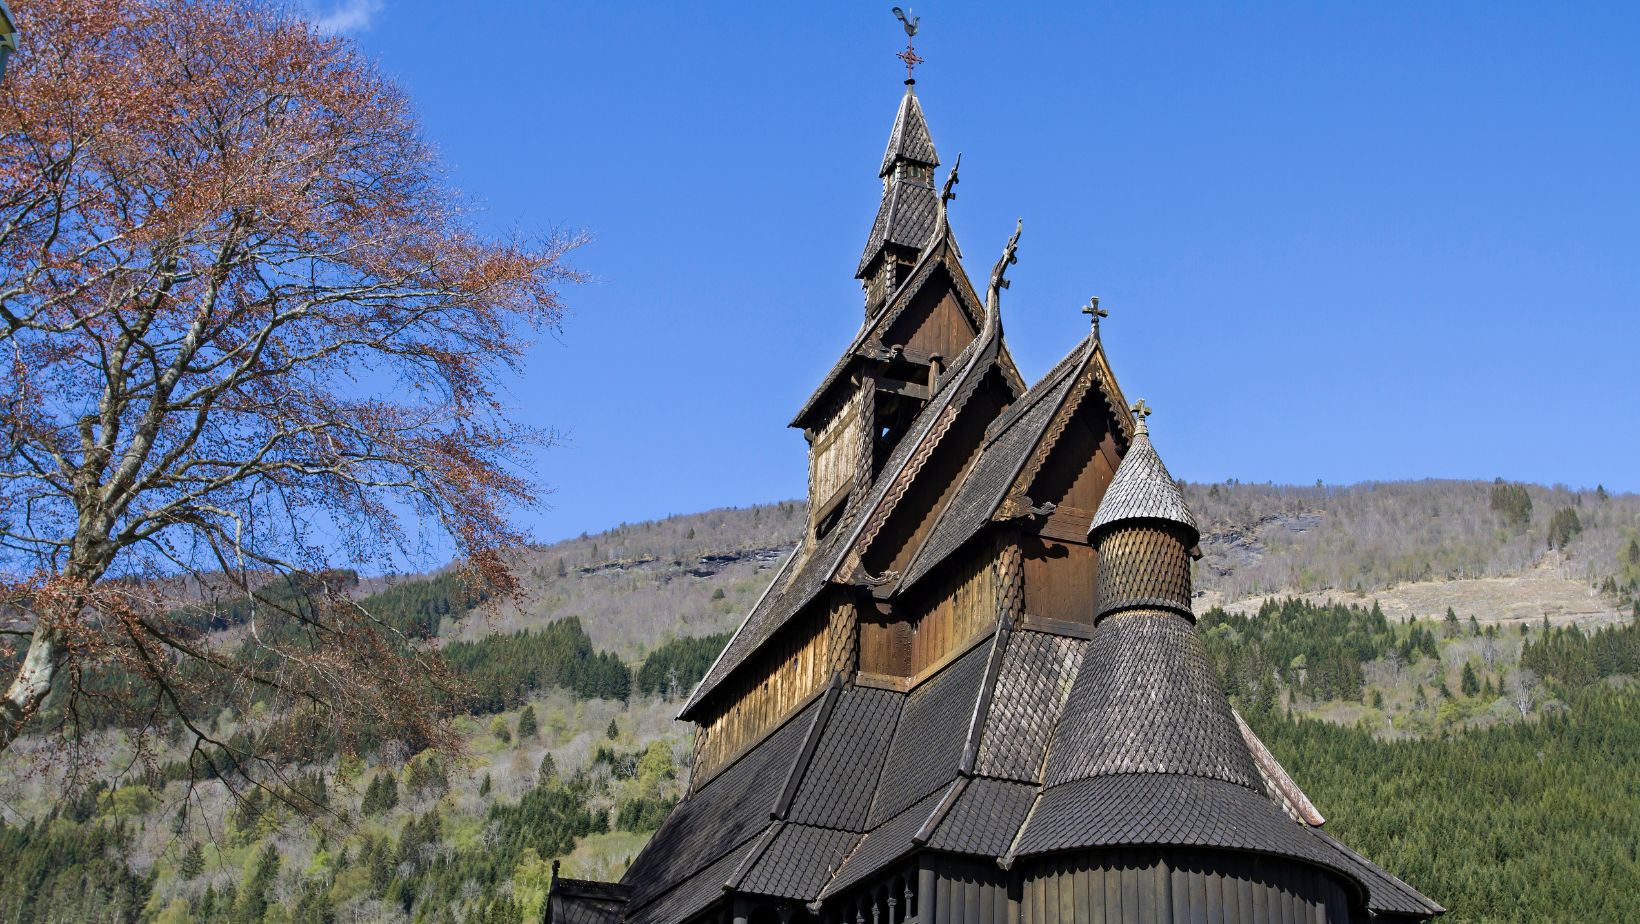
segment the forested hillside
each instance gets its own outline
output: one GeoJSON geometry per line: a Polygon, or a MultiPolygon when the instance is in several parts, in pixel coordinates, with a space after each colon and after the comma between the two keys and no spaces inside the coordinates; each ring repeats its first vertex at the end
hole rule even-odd
{"type": "MultiPolygon", "coordinates": [[[[411,637],[437,644],[464,691],[452,709],[465,750],[451,758],[410,742],[380,741],[358,758],[322,753],[261,789],[233,766],[205,772],[180,728],[154,763],[137,762],[123,729],[93,720],[81,755],[53,753],[31,738],[0,757],[0,923],[89,921],[238,922],[538,921],[554,857],[574,876],[617,876],[682,792],[691,752],[687,732],[671,716],[796,540],[805,512],[791,502],[632,524],[525,552],[525,595],[502,606],[447,574],[357,582],[364,606],[411,637]]],[[[1198,571],[1200,628],[1228,692],[1321,809],[1335,832],[1446,904],[1452,921],[1621,920],[1640,915],[1640,788],[1633,786],[1640,736],[1639,497],[1489,483],[1422,482],[1348,487],[1187,486],[1207,537],[1198,571]]],[[[202,631],[243,632],[244,600],[199,604],[202,631]]],[[[225,736],[271,733],[274,716],[220,712],[212,727],[225,736]]],[[[306,587],[276,581],[259,592],[279,605],[300,606],[306,587]]]]}

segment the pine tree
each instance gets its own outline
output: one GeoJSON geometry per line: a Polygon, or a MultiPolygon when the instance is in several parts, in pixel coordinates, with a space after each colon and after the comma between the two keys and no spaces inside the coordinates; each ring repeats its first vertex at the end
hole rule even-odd
{"type": "Polygon", "coordinates": [[[606,730],[606,736],[611,740],[617,739],[619,733],[619,728],[616,719],[612,718],[606,730]]]}
{"type": "Polygon", "coordinates": [[[490,773],[486,773],[482,779],[478,791],[479,797],[486,797],[490,794],[492,787],[492,779],[490,773]]]}
{"type": "Polygon", "coordinates": [[[368,785],[360,806],[361,814],[368,816],[386,813],[399,805],[399,795],[397,779],[393,774],[379,771],[368,785]]]}
{"type": "Polygon", "coordinates": [[[517,736],[520,741],[535,737],[538,733],[538,722],[536,712],[533,705],[527,704],[520,713],[517,725],[517,736]]]}
{"type": "Polygon", "coordinates": [[[1463,668],[1460,684],[1460,690],[1465,697],[1472,697],[1480,693],[1481,689],[1480,683],[1472,665],[1466,662],[1463,668]]]}
{"type": "Polygon", "coordinates": [[[555,761],[552,754],[548,752],[543,755],[538,770],[538,785],[545,786],[557,783],[557,771],[555,761]]]}
{"type": "Polygon", "coordinates": [[[1384,707],[1384,700],[1382,692],[1375,689],[1372,695],[1372,707],[1381,711],[1384,707]]]}
{"type": "Polygon", "coordinates": [[[205,865],[202,845],[195,840],[189,847],[179,862],[178,869],[184,879],[191,880],[199,876],[204,870],[205,865]]]}

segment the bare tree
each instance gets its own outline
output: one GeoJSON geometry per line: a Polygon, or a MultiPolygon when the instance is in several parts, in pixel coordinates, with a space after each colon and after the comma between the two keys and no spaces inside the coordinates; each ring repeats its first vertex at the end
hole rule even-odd
{"type": "Polygon", "coordinates": [[[1520,667],[1509,675],[1511,700],[1523,719],[1528,717],[1535,703],[1536,695],[1540,685],[1539,677],[1530,668],[1520,667]]]}
{"type": "Polygon", "coordinates": [[[505,554],[522,539],[508,518],[534,491],[517,463],[548,435],[508,423],[496,387],[521,362],[529,334],[560,322],[559,287],[576,277],[562,260],[575,239],[493,240],[475,233],[442,178],[405,97],[344,39],[327,36],[264,0],[41,0],[27,8],[29,40],[0,85],[0,500],[0,663],[16,667],[0,707],[0,749],[9,746],[51,698],[50,728],[74,732],[90,710],[113,711],[139,729],[186,726],[202,766],[278,760],[317,746],[350,747],[369,736],[444,741],[437,703],[448,680],[434,656],[351,601],[332,567],[383,566],[429,548],[454,549],[474,577],[503,592],[513,586],[505,554]],[[161,589],[180,575],[252,601],[234,632],[215,632],[161,589]],[[225,705],[243,713],[260,701],[284,721],[219,742],[209,721],[225,705]],[[297,596],[252,593],[287,578],[301,585],[297,596]]]}

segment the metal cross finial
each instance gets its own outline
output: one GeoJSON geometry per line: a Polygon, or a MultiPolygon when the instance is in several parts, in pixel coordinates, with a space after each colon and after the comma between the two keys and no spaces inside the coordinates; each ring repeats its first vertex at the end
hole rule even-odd
{"type": "Polygon", "coordinates": [[[1093,333],[1097,338],[1101,319],[1109,316],[1108,310],[1101,308],[1099,296],[1091,296],[1088,305],[1081,309],[1082,313],[1090,315],[1093,333]]]}
{"type": "Polygon", "coordinates": [[[915,53],[912,40],[918,30],[920,18],[913,15],[911,9],[903,10],[897,6],[892,8],[892,12],[900,22],[907,35],[907,48],[896,55],[907,65],[907,84],[911,83],[913,79],[913,69],[918,64],[923,63],[923,59],[915,53]]]}
{"type": "Polygon", "coordinates": [[[1153,411],[1144,399],[1140,398],[1130,409],[1136,421],[1136,432],[1148,432],[1147,419],[1153,411]]]}

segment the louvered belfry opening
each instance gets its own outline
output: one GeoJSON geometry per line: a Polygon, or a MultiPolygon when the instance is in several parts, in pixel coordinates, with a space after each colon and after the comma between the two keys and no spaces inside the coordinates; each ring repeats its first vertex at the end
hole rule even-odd
{"type": "Polygon", "coordinates": [[[1033,924],[1426,920],[1443,909],[1320,831],[1324,819],[1225,698],[1192,616],[1191,566],[1201,531],[1151,441],[1142,401],[1130,415],[1096,327],[1032,386],[1013,363],[1002,332],[1004,271],[1034,255],[1016,234],[978,289],[967,274],[952,226],[955,170],[936,187],[938,159],[915,91],[906,86],[880,167],[881,198],[855,275],[866,291],[866,320],[792,421],[809,442],[810,527],[678,714],[698,727],[688,792],[616,886],[555,885],[548,924],[1033,924]]]}

